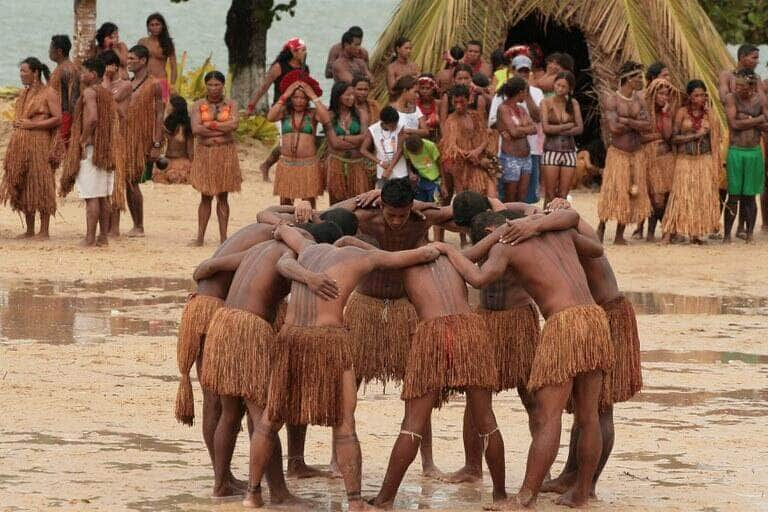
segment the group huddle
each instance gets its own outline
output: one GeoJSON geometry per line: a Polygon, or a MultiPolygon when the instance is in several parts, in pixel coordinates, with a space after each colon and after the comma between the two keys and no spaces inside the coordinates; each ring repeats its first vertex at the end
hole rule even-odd
{"type": "Polygon", "coordinates": [[[256,222],[236,232],[196,269],[197,290],[185,306],[179,331],[178,360],[181,376],[175,414],[178,420],[192,426],[195,408],[189,373],[195,363],[203,392],[203,434],[214,468],[214,497],[245,494],[244,507],[262,507],[261,480],[266,475],[272,503],[294,502],[284,478],[278,429],[287,425],[289,475],[315,476],[316,471],[304,464],[303,449],[307,424],[333,427],[332,469],[344,479],[350,510],[392,508],[400,483],[420,448],[424,473],[451,482],[480,480],[484,457],[493,482],[492,510],[532,507],[539,492],[560,492],[559,504],[582,507],[588,502],[613,446],[613,404],[630,398],[642,387],[637,330],[633,308],[620,292],[597,235],[562,198],[552,201],[544,212],[526,203],[502,203],[469,190],[456,195],[451,205],[441,207],[417,201],[408,178],[387,180],[381,187],[318,212],[305,203],[270,208],[260,213],[256,222]],[[357,390],[362,381],[401,383],[405,414],[378,496],[366,500],[361,495],[361,453],[354,422],[357,390]],[[492,409],[492,394],[516,388],[528,415],[532,439],[523,483],[515,496],[506,493],[504,443],[492,409]],[[451,475],[440,475],[432,461],[431,412],[462,393],[466,396],[464,427],[466,466],[451,475]],[[244,412],[248,417],[250,444],[249,480],[246,487],[231,474],[230,463],[244,412]],[[550,480],[548,472],[558,453],[563,409],[574,413],[570,455],[561,476],[550,480]],[[431,226],[468,233],[474,245],[463,251],[443,242],[428,243],[427,234],[431,226]],[[469,305],[467,283],[480,290],[480,305],[469,305]],[[540,330],[539,313],[546,319],[540,330]]]}

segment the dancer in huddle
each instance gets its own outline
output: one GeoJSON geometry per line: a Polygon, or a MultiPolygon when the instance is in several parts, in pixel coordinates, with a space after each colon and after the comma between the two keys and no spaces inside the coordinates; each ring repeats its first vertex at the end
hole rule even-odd
{"type": "Polygon", "coordinates": [[[316,137],[316,129],[318,122],[325,124],[330,122],[329,114],[319,97],[323,92],[313,79],[301,71],[295,71],[286,75],[280,85],[281,96],[267,114],[267,119],[272,122],[279,121],[281,128],[280,160],[278,161],[273,190],[274,195],[279,196],[281,204],[291,204],[294,199],[305,199],[314,206],[317,197],[323,193],[324,186],[317,156],[316,137]],[[310,108],[310,101],[314,104],[314,108],[310,108]]]}
{"type": "Polygon", "coordinates": [[[452,246],[441,244],[437,247],[448,256],[457,269],[472,286],[481,288],[501,278],[509,266],[515,271],[523,288],[532,296],[546,320],[532,365],[528,389],[533,394],[536,405],[533,414],[534,430],[523,483],[517,495],[493,505],[491,509],[509,509],[533,506],[543,480],[556,456],[560,437],[562,412],[573,393],[575,408],[575,420],[581,429],[578,444],[579,468],[575,485],[557,501],[568,506],[583,506],[587,503],[599,460],[602,441],[598,413],[598,403],[604,373],[612,368],[614,355],[606,313],[592,299],[579,257],[600,257],[603,252],[601,244],[582,236],[572,229],[548,233],[522,241],[514,245],[496,243],[505,231],[499,230],[489,233],[495,227],[506,223],[506,216],[486,211],[474,218],[471,231],[473,241],[477,243],[483,238],[483,251],[490,248],[486,262],[479,269],[452,246]]]}
{"type": "Polygon", "coordinates": [[[686,86],[687,104],[679,108],[675,115],[672,142],[676,147],[675,169],[672,187],[663,222],[663,243],[669,243],[673,234],[688,236],[693,244],[702,244],[704,237],[719,230],[719,201],[717,188],[721,162],[719,148],[720,144],[719,123],[708,101],[705,84],[699,80],[693,80],[686,86]]]}
{"type": "Polygon", "coordinates": [[[71,143],[64,162],[61,180],[60,194],[63,198],[70,192],[73,186],[77,186],[79,197],[85,200],[86,220],[86,234],[83,246],[106,245],[110,212],[109,199],[113,192],[115,163],[114,138],[118,136],[118,119],[117,108],[110,91],[102,86],[100,82],[104,74],[104,64],[99,58],[90,58],[83,61],[80,82],[82,87],[80,98],[75,109],[71,143]],[[102,228],[99,237],[96,236],[97,224],[102,228]]]}
{"type": "Polygon", "coordinates": [[[402,76],[411,76],[415,78],[419,76],[420,70],[419,66],[410,60],[410,56],[413,49],[413,46],[409,38],[404,37],[400,37],[394,41],[394,54],[391,62],[387,65],[386,76],[388,90],[392,93],[397,82],[402,76]]]}
{"type": "Polygon", "coordinates": [[[361,113],[356,106],[355,89],[346,82],[338,82],[332,87],[330,103],[330,123],[324,126],[328,142],[328,149],[325,160],[326,185],[329,195],[329,203],[333,204],[356,196],[374,187],[373,170],[368,160],[359,151],[368,128],[367,112],[361,113]]]}
{"type": "Polygon", "coordinates": [[[625,245],[624,231],[626,224],[639,223],[647,217],[651,210],[647,184],[645,154],[642,150],[642,134],[650,129],[650,122],[644,103],[637,94],[643,87],[642,65],[628,60],[619,69],[619,89],[606,100],[605,111],[609,130],[612,135],[611,144],[608,149],[598,205],[598,214],[600,221],[597,232],[602,242],[605,233],[606,223],[610,220],[617,220],[617,225],[614,243],[618,245],[625,245]]]}
{"type": "Polygon", "coordinates": [[[171,89],[176,82],[177,76],[177,62],[174,42],[170,35],[165,18],[160,13],[156,12],[147,16],[146,25],[148,36],[140,39],[137,44],[146,47],[149,52],[148,69],[150,75],[157,79],[162,91],[163,102],[167,102],[170,96],[171,89]],[[167,73],[166,66],[170,66],[170,78],[167,73]]]}
{"type": "Polygon", "coordinates": [[[99,58],[105,53],[110,51],[114,52],[119,57],[118,74],[121,79],[128,79],[127,60],[128,48],[124,42],[120,41],[119,36],[119,29],[117,25],[111,22],[105,22],[98,29],[95,36],[96,44],[94,48],[94,55],[99,58]]]}
{"type": "Polygon", "coordinates": [[[213,197],[217,202],[216,208],[221,244],[227,239],[229,215],[228,193],[240,191],[242,179],[234,136],[239,120],[237,104],[234,100],[225,98],[224,93],[225,76],[219,71],[212,71],[205,74],[206,97],[194,103],[190,117],[192,130],[196,140],[196,150],[190,173],[190,183],[202,195],[198,211],[198,234],[192,245],[200,246],[204,244],[205,231],[211,214],[213,197]]]}
{"type": "Polygon", "coordinates": [[[370,508],[361,497],[361,451],[355,431],[356,385],[352,338],[344,326],[343,310],[351,292],[363,277],[377,269],[398,269],[433,260],[437,257],[437,250],[428,246],[408,251],[392,252],[378,250],[368,251],[352,246],[346,247],[312,243],[291,227],[281,224],[275,234],[299,254],[299,262],[309,270],[326,275],[336,281],[340,294],[335,300],[322,301],[312,294],[305,285],[294,281],[284,326],[279,333],[274,347],[272,369],[266,410],[254,428],[250,461],[250,482],[244,505],[248,507],[259,507],[262,503],[260,481],[272,453],[275,435],[284,421],[290,424],[311,424],[332,426],[339,468],[344,480],[350,510],[366,510],[370,508]]]}
{"type": "Polygon", "coordinates": [[[194,148],[194,138],[186,99],[177,95],[172,95],[169,101],[170,111],[164,120],[164,135],[166,148],[164,156],[167,160],[167,167],[162,170],[156,167],[153,171],[153,182],[169,184],[189,184],[194,148]]]}
{"type": "MultiPolygon", "coordinates": [[[[219,396],[221,404],[221,412],[214,436],[214,496],[219,497],[235,494],[238,489],[231,487],[231,460],[242,416],[243,401],[252,422],[260,419],[266,404],[270,367],[270,354],[275,348],[275,334],[272,327],[279,306],[290,290],[291,279],[305,284],[323,300],[334,300],[338,295],[338,289],[334,281],[327,276],[309,271],[297,263],[294,254],[288,246],[276,240],[269,240],[258,244],[244,252],[207,260],[195,273],[196,278],[207,279],[219,272],[234,272],[225,301],[212,317],[208,330],[203,357],[205,362],[200,381],[203,387],[219,396]]],[[[266,471],[273,503],[281,503],[291,498],[285,485],[282,468],[282,452],[276,431],[272,440],[274,451],[266,471]]],[[[299,224],[302,236],[320,243],[332,243],[342,235],[340,228],[333,223],[299,224]]]]}
{"type": "Polygon", "coordinates": [[[68,148],[75,107],[79,98],[80,84],[79,86],[80,71],[77,65],[73,63],[69,56],[72,44],[68,35],[54,35],[51,39],[49,50],[49,58],[57,64],[51,75],[48,85],[59,95],[62,115],[58,133],[55,139],[51,157],[56,166],[64,157],[68,148]]]}
{"type": "Polygon", "coordinates": [[[35,237],[35,219],[38,212],[40,217],[40,228],[37,238],[48,239],[50,218],[56,211],[55,175],[51,160],[55,132],[61,123],[61,106],[60,99],[56,91],[46,84],[50,76],[49,68],[34,57],[28,57],[21,62],[19,70],[21,82],[24,87],[16,101],[13,128],[5,155],[4,166],[5,173],[0,184],[0,203],[4,204],[9,203],[14,211],[23,212],[27,231],[19,238],[28,238],[35,237]]]}

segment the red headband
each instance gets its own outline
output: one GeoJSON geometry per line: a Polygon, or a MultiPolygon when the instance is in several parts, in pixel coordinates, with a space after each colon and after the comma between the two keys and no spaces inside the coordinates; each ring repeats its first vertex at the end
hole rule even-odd
{"type": "Polygon", "coordinates": [[[293,51],[296,51],[300,49],[306,48],[306,45],[302,39],[298,37],[295,37],[288,40],[285,44],[283,48],[293,51]]]}
{"type": "Polygon", "coordinates": [[[530,48],[525,45],[519,45],[508,48],[505,52],[504,55],[509,58],[513,58],[519,55],[524,55],[530,58],[530,48]]]}
{"type": "Polygon", "coordinates": [[[421,85],[425,84],[434,87],[436,87],[436,83],[434,79],[430,77],[426,76],[418,78],[418,84],[421,85]]]}

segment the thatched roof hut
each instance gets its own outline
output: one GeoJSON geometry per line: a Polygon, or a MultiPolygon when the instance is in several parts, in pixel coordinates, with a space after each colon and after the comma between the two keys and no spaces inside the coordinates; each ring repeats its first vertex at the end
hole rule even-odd
{"type": "MultiPolygon", "coordinates": [[[[625,60],[635,60],[647,65],[659,59],[668,65],[673,81],[682,89],[690,78],[700,78],[705,82],[712,96],[716,99],[717,75],[723,69],[733,69],[734,62],[710,20],[696,0],[402,0],[379,40],[372,59],[377,80],[376,96],[384,97],[385,70],[395,38],[402,36],[410,38],[414,46],[412,58],[424,70],[435,72],[443,68],[442,53],[453,46],[474,38],[483,41],[485,58],[497,47],[507,48],[515,44],[538,43],[545,54],[557,51],[570,53],[575,59],[578,73],[584,77],[579,86],[581,98],[603,96],[606,90],[616,90],[617,70],[625,60]]],[[[597,129],[600,109],[593,106],[593,129],[597,129]]]]}

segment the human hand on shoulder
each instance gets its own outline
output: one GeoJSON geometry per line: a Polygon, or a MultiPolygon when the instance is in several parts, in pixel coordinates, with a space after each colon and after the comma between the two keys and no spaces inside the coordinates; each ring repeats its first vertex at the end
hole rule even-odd
{"type": "Polygon", "coordinates": [[[508,220],[506,224],[506,229],[502,233],[499,242],[504,244],[515,245],[540,234],[538,231],[538,225],[537,220],[530,217],[511,220],[508,220]]]}
{"type": "Polygon", "coordinates": [[[439,249],[432,244],[428,244],[417,249],[421,254],[422,262],[426,263],[433,261],[439,257],[441,253],[439,249]]]}
{"type": "Polygon", "coordinates": [[[562,209],[572,209],[572,205],[566,199],[557,197],[548,203],[545,208],[545,212],[551,212],[556,211],[562,209]]]}
{"type": "Polygon", "coordinates": [[[294,213],[295,219],[297,223],[302,223],[309,222],[312,217],[313,211],[311,203],[302,199],[300,199],[295,202],[294,206],[295,208],[294,213]]]}
{"type": "Polygon", "coordinates": [[[307,278],[307,285],[313,293],[325,301],[338,299],[339,294],[339,288],[336,280],[332,278],[325,273],[314,273],[307,278]]]}
{"type": "Polygon", "coordinates": [[[355,197],[355,201],[358,208],[364,208],[375,207],[379,205],[381,194],[381,189],[375,189],[367,192],[362,193],[355,197]]]}

